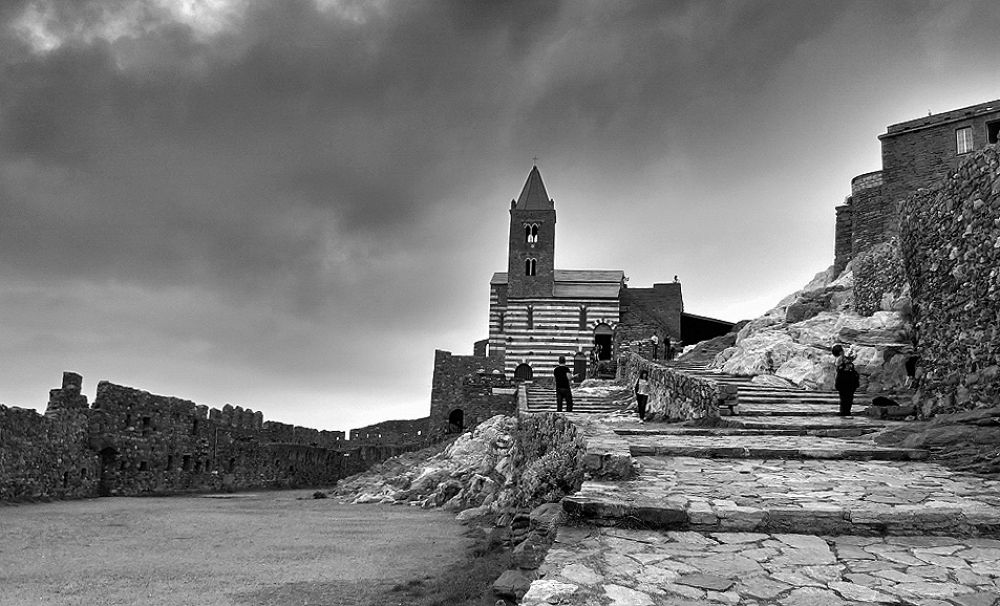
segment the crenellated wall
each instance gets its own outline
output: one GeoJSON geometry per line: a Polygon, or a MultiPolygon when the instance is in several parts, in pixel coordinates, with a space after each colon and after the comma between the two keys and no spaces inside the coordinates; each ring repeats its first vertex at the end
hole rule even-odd
{"type": "Polygon", "coordinates": [[[448,351],[436,350],[434,364],[428,432],[431,440],[438,439],[450,433],[462,432],[497,414],[512,415],[517,411],[516,393],[512,383],[504,373],[503,358],[455,355],[448,351]]]}
{"type": "Polygon", "coordinates": [[[102,495],[138,495],[305,486],[330,486],[341,478],[363,470],[377,462],[423,445],[423,441],[388,444],[353,444],[344,442],[344,432],[324,431],[265,421],[261,413],[227,405],[219,410],[174,397],[163,396],[101,381],[92,408],[80,393],[83,378],[74,373],[64,373],[63,388],[52,390],[46,415],[29,410],[0,406],[0,501],[90,497],[102,495]]]}

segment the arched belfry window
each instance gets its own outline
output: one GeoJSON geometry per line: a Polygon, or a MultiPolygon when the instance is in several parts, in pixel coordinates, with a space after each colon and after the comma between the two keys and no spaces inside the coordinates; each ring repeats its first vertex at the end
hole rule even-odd
{"type": "Polygon", "coordinates": [[[536,259],[525,259],[525,276],[536,276],[536,259]]]}
{"type": "Polygon", "coordinates": [[[538,243],[538,238],[539,228],[538,224],[525,224],[525,243],[538,243]]]}

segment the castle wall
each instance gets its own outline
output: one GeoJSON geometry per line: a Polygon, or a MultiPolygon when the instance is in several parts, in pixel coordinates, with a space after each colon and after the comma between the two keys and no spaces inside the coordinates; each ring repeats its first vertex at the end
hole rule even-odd
{"type": "Polygon", "coordinates": [[[405,444],[426,441],[429,423],[429,416],[418,419],[410,420],[394,420],[386,421],[364,427],[350,430],[350,441],[351,445],[360,444],[405,444]]]}
{"type": "Polygon", "coordinates": [[[843,205],[836,208],[834,273],[838,275],[842,272],[853,257],[853,216],[851,203],[852,201],[849,197],[847,202],[843,205]]]}
{"type": "Polygon", "coordinates": [[[883,195],[883,181],[881,172],[874,172],[855,177],[852,181],[851,207],[852,211],[852,245],[851,252],[852,258],[880,243],[886,241],[892,209],[883,195]]]}
{"type": "Polygon", "coordinates": [[[937,187],[917,192],[903,204],[901,210],[900,243],[906,276],[910,284],[922,373],[918,396],[924,415],[996,405],[1000,397],[1000,270],[1000,154],[995,145],[967,157],[952,177],[943,180],[937,187]]]}
{"type": "Polygon", "coordinates": [[[454,355],[449,351],[436,350],[432,383],[430,419],[428,428],[429,438],[434,440],[460,429],[451,425],[448,420],[455,411],[461,411],[463,422],[462,431],[498,414],[516,415],[517,405],[512,384],[503,373],[503,361],[495,357],[468,356],[454,355]]]}
{"type": "Polygon", "coordinates": [[[106,382],[99,383],[93,407],[87,407],[85,398],[79,395],[82,378],[74,373],[64,374],[63,388],[50,391],[50,406],[45,415],[29,410],[0,406],[0,500],[27,500],[115,495],[126,496],[301,486],[328,486],[389,457],[421,446],[417,444],[360,444],[347,449],[343,432],[322,431],[263,420],[261,413],[227,405],[220,411],[177,398],[162,396],[106,382]]]}

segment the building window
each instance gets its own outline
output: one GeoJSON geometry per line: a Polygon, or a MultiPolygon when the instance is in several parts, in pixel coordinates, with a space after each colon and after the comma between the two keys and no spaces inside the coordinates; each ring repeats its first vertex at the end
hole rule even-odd
{"type": "Polygon", "coordinates": [[[527,325],[529,330],[533,329],[534,324],[533,319],[534,321],[533,314],[533,306],[528,305],[527,310],[527,325]]]}
{"type": "Polygon", "coordinates": [[[525,259],[525,276],[536,276],[536,259],[525,259]]]}
{"type": "Polygon", "coordinates": [[[987,137],[987,142],[990,144],[996,144],[1000,138],[1000,121],[995,121],[997,122],[986,123],[987,137]]]}
{"type": "Polygon", "coordinates": [[[525,242],[530,244],[537,243],[538,239],[538,234],[539,228],[538,224],[524,224],[525,232],[525,242]]]}
{"type": "Polygon", "coordinates": [[[973,151],[973,143],[972,128],[970,127],[956,129],[957,154],[964,154],[973,151]]]}
{"type": "Polygon", "coordinates": [[[505,313],[500,312],[498,316],[498,332],[503,333],[505,329],[505,313]]]}
{"type": "Polygon", "coordinates": [[[579,311],[579,330],[586,330],[587,318],[587,306],[580,306],[579,311]]]}

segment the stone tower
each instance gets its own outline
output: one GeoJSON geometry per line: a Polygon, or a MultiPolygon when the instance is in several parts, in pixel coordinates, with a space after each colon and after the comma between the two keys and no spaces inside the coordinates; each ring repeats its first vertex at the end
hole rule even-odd
{"type": "Polygon", "coordinates": [[[553,297],[555,272],[554,266],[556,214],[553,201],[548,196],[536,165],[530,172],[519,198],[511,201],[508,267],[508,296],[514,298],[553,297]]]}

